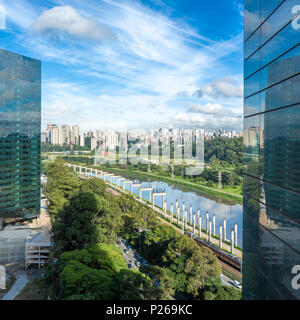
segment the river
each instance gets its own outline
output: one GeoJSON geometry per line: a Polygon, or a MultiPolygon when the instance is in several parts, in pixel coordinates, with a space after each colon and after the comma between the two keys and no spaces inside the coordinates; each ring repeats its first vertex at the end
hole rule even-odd
{"type": "MultiPolygon", "coordinates": [[[[173,203],[175,214],[175,204],[177,199],[180,210],[180,216],[182,213],[182,205],[184,201],[189,217],[189,208],[191,204],[195,214],[199,208],[202,219],[202,228],[206,228],[206,212],[208,212],[211,221],[214,213],[215,214],[216,224],[216,235],[219,235],[219,225],[223,223],[225,217],[227,221],[226,239],[230,239],[230,232],[236,223],[238,227],[238,246],[242,248],[242,237],[243,215],[243,209],[242,205],[233,203],[233,202],[217,198],[195,190],[175,184],[155,180],[157,179],[145,178],[140,176],[139,179],[134,179],[134,183],[141,183],[142,187],[158,189],[162,190],[166,192],[166,198],[167,208],[169,211],[172,203],[173,203]]],[[[162,197],[155,197],[155,204],[162,208],[162,197]]],[[[149,196],[149,191],[143,191],[142,196],[145,200],[152,201],[149,196]]],[[[138,195],[139,188],[134,186],[133,191],[134,194],[138,195]]],[[[133,180],[130,174],[122,174],[123,177],[133,180]]],[[[125,184],[125,189],[130,191],[130,184],[125,184]]],[[[121,187],[123,182],[121,180],[121,187]]]]}

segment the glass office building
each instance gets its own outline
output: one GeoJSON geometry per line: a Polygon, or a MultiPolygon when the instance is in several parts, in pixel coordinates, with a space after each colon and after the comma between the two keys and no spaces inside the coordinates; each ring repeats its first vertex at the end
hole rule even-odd
{"type": "Polygon", "coordinates": [[[243,299],[300,299],[300,291],[295,283],[296,274],[292,272],[295,266],[300,264],[300,48],[299,44],[300,36],[300,19],[299,0],[245,0],[245,7],[244,82],[245,86],[244,115],[244,167],[243,272],[243,299]]]}
{"type": "Polygon", "coordinates": [[[41,148],[40,143],[41,121],[41,62],[36,60],[3,50],[0,50],[0,220],[5,221],[9,221],[21,218],[28,218],[37,216],[40,212],[40,175],[41,167],[40,158],[41,148]]]}

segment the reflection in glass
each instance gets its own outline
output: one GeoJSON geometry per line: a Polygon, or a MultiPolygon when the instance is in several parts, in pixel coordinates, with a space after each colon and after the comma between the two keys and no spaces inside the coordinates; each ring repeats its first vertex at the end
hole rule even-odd
{"type": "Polygon", "coordinates": [[[0,50],[0,219],[10,220],[21,217],[33,217],[39,214],[40,210],[40,137],[41,113],[41,62],[2,50],[0,50]]]}

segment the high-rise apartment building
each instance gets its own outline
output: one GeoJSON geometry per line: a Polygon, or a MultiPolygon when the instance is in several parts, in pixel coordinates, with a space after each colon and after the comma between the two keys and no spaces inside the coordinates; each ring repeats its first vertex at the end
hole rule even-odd
{"type": "Polygon", "coordinates": [[[300,264],[300,47],[299,43],[300,35],[300,20],[299,1],[291,0],[275,0],[271,1],[253,0],[245,0],[245,61],[244,65],[245,79],[244,124],[244,148],[245,152],[244,161],[244,208],[243,231],[243,299],[300,299],[300,291],[295,280],[297,268],[300,264]]]}
{"type": "Polygon", "coordinates": [[[0,219],[9,220],[13,220],[17,218],[32,217],[39,215],[40,211],[40,199],[41,143],[40,139],[41,125],[41,62],[36,60],[3,50],[0,50],[0,219]]]}
{"type": "Polygon", "coordinates": [[[73,144],[79,145],[79,127],[78,125],[74,125],[72,128],[72,138],[71,140],[73,144]]]}
{"type": "Polygon", "coordinates": [[[70,141],[70,126],[68,125],[62,125],[61,128],[61,138],[62,144],[66,144],[69,145],[70,141]]]}

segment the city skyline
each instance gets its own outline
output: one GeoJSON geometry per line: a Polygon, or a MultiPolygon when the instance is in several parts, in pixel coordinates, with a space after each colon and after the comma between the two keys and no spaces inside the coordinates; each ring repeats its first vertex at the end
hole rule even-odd
{"type": "Polygon", "coordinates": [[[242,75],[242,65],[236,64],[237,60],[242,59],[242,42],[243,14],[241,1],[233,1],[217,4],[221,7],[215,12],[215,5],[206,3],[196,4],[196,10],[182,1],[169,2],[153,1],[90,1],[88,5],[82,1],[50,1],[42,5],[23,0],[18,0],[11,3],[1,0],[0,4],[6,7],[7,16],[6,30],[3,29],[4,49],[28,55],[43,61],[42,80],[42,125],[49,123],[76,123],[86,130],[109,127],[117,128],[124,127],[128,128],[141,127],[145,128],[174,126],[199,127],[211,130],[221,127],[228,130],[242,130],[242,98],[243,94],[242,75]],[[224,21],[223,14],[231,18],[224,21]],[[89,51],[89,59],[84,58],[89,51]],[[211,19],[213,13],[216,19],[211,19]]]}

